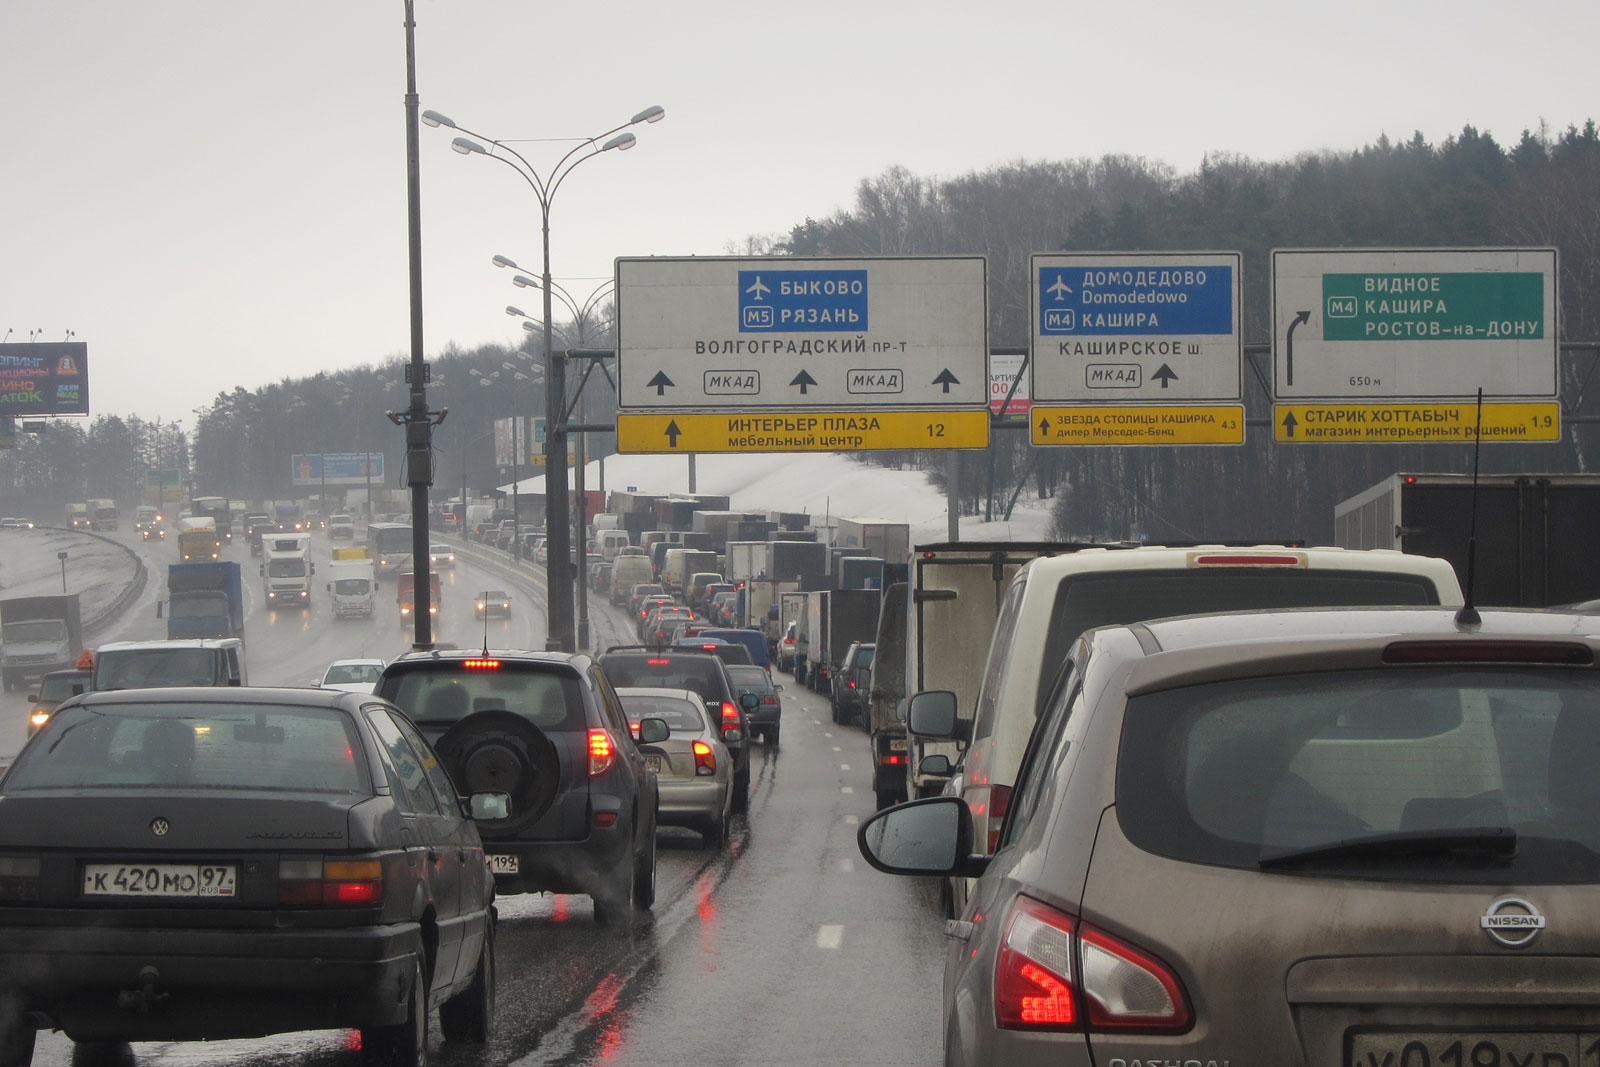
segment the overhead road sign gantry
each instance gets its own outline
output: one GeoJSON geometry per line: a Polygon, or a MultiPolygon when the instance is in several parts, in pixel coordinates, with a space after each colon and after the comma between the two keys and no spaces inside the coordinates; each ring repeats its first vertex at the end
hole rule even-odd
{"type": "Polygon", "coordinates": [[[1240,330],[1242,255],[1236,252],[1110,252],[1075,254],[1036,254],[1031,257],[1031,395],[1034,405],[1239,403],[1242,399],[1243,338],[1240,330]]]}
{"type": "Polygon", "coordinates": [[[1279,404],[1274,407],[1274,439],[1280,443],[1330,444],[1419,443],[1470,443],[1480,438],[1487,442],[1549,443],[1561,440],[1560,402],[1512,402],[1484,403],[1480,414],[1476,400],[1434,401],[1395,403],[1353,403],[1279,404]]]}
{"type": "Polygon", "coordinates": [[[978,449],[989,445],[990,415],[986,407],[975,410],[864,410],[855,408],[829,411],[706,413],[673,412],[657,413],[618,413],[616,427],[619,453],[691,453],[856,451],[917,449],[978,449]]]}
{"type": "Polygon", "coordinates": [[[616,262],[618,406],[624,411],[705,410],[966,409],[985,411],[988,398],[986,260],[980,256],[831,259],[769,257],[620,258],[616,262]]]}
{"type": "Polygon", "coordinates": [[[1555,399],[1558,394],[1557,251],[1546,248],[1468,248],[1464,249],[1282,249],[1272,251],[1274,399],[1279,401],[1471,398],[1482,388],[1485,398],[1497,400],[1555,399]]]}

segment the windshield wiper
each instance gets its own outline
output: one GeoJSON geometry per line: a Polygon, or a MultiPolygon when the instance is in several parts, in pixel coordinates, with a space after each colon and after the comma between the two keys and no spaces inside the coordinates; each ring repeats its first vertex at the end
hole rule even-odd
{"type": "Polygon", "coordinates": [[[1349,858],[1435,854],[1467,852],[1508,860],[1516,854],[1518,833],[1510,827],[1465,827],[1446,830],[1418,830],[1393,832],[1340,840],[1302,848],[1264,850],[1257,863],[1263,870],[1322,860],[1349,858]]]}

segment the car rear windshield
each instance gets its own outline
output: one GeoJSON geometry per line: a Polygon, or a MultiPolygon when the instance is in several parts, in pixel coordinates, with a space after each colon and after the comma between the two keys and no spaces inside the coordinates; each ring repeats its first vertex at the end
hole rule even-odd
{"type": "Polygon", "coordinates": [[[687,689],[695,692],[708,700],[724,700],[732,698],[724,684],[720,661],[710,656],[697,653],[652,655],[638,654],[606,655],[601,660],[601,666],[614,686],[624,687],[687,689]]]}
{"type": "Polygon", "coordinates": [[[371,792],[363,761],[354,755],[365,750],[348,715],[336,709],[240,704],[165,704],[67,708],[52,721],[50,733],[25,749],[5,779],[6,792],[59,788],[170,788],[367,794],[371,792]]]}
{"type": "Polygon", "coordinates": [[[100,689],[107,690],[163,687],[208,686],[218,684],[218,650],[203,647],[173,648],[149,648],[107,651],[100,654],[95,667],[100,689]]]}
{"type": "Polygon", "coordinates": [[[90,688],[89,675],[85,672],[80,674],[62,675],[55,676],[47,675],[42,679],[37,695],[41,701],[50,701],[63,702],[75,694],[74,689],[79,693],[85,692],[90,688]]]}
{"type": "Polygon", "coordinates": [[[738,688],[754,691],[770,691],[773,685],[766,669],[751,665],[731,665],[726,668],[730,678],[738,688]]]}
{"type": "Polygon", "coordinates": [[[1128,701],[1117,770],[1117,815],[1131,843],[1148,851],[1188,862],[1244,868],[1269,867],[1299,874],[1488,883],[1600,882],[1600,684],[1575,672],[1509,668],[1489,669],[1417,668],[1233,680],[1137,696],[1128,701]]]}
{"type": "Polygon", "coordinates": [[[467,667],[462,660],[390,666],[377,690],[419,724],[448,726],[480,711],[501,710],[519,714],[544,730],[579,730],[587,727],[580,680],[573,674],[533,664],[519,664],[510,660],[497,660],[493,656],[472,662],[492,665],[467,667]]]}
{"type": "Polygon", "coordinates": [[[1062,581],[1053,606],[1035,707],[1041,712],[1053,678],[1076,638],[1091,628],[1191,614],[1322,606],[1438,605],[1437,590],[1429,579],[1410,574],[1282,567],[1211,567],[1079,575],[1062,581]]]}
{"type": "Polygon", "coordinates": [[[708,730],[704,705],[673,696],[619,693],[624,710],[630,723],[638,723],[642,718],[652,717],[662,719],[674,733],[704,732],[708,730]]]}

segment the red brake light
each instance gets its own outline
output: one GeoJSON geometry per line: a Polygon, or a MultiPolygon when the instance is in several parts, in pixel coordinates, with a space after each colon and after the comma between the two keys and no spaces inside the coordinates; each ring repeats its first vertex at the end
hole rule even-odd
{"type": "Polygon", "coordinates": [[[999,838],[1003,823],[1009,807],[1009,800],[1013,790],[1011,786],[995,784],[990,787],[989,811],[988,854],[992,855],[997,851],[999,838]]]}
{"type": "Polygon", "coordinates": [[[671,661],[669,659],[661,658],[651,658],[646,661],[648,665],[659,666],[670,665],[671,661]]]}
{"type": "Polygon", "coordinates": [[[1236,567],[1257,566],[1281,566],[1302,567],[1306,566],[1306,561],[1303,557],[1292,554],[1263,554],[1198,554],[1191,557],[1191,564],[1195,566],[1232,566],[1236,567]]]}
{"type": "Polygon", "coordinates": [[[588,738],[589,762],[589,777],[596,777],[605,773],[615,762],[615,749],[608,733],[601,729],[591,729],[588,738]]]}
{"type": "Polygon", "coordinates": [[[279,865],[279,903],[294,906],[367,906],[380,904],[384,897],[382,862],[376,859],[358,860],[326,860],[318,859],[283,859],[279,865]]]}
{"type": "Polygon", "coordinates": [[[693,751],[696,767],[696,776],[710,776],[715,774],[716,768],[715,756],[710,746],[702,741],[694,741],[693,746],[693,751]]]}
{"type": "Polygon", "coordinates": [[[725,701],[721,703],[721,716],[725,725],[730,723],[737,724],[739,717],[738,709],[731,702],[725,701]]]}
{"type": "Polygon", "coordinates": [[[462,662],[465,669],[474,670],[496,670],[500,668],[501,664],[498,659],[467,659],[462,662]]]}
{"type": "Polygon", "coordinates": [[[639,722],[630,722],[629,726],[631,734],[636,738],[638,737],[641,728],[639,722]]]}
{"type": "Polygon", "coordinates": [[[1193,1020],[1183,989],[1172,971],[1157,959],[1069,915],[1030,898],[1018,896],[1013,906],[997,961],[994,987],[996,1024],[1002,1029],[1168,1033],[1186,1031],[1193,1020]],[[1075,989],[1072,974],[1075,954],[1079,981],[1075,989]]]}

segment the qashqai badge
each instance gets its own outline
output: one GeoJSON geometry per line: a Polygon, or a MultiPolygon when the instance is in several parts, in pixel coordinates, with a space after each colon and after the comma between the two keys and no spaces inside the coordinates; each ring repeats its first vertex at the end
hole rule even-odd
{"type": "Polygon", "coordinates": [[[150,828],[153,834],[157,836],[164,836],[170,831],[170,825],[167,819],[161,817],[157,817],[152,820],[150,824],[150,828]]]}
{"type": "Polygon", "coordinates": [[[1480,920],[1481,928],[1496,942],[1511,948],[1524,947],[1537,937],[1546,924],[1546,918],[1532,903],[1522,898],[1504,897],[1492,903],[1480,920]]]}

